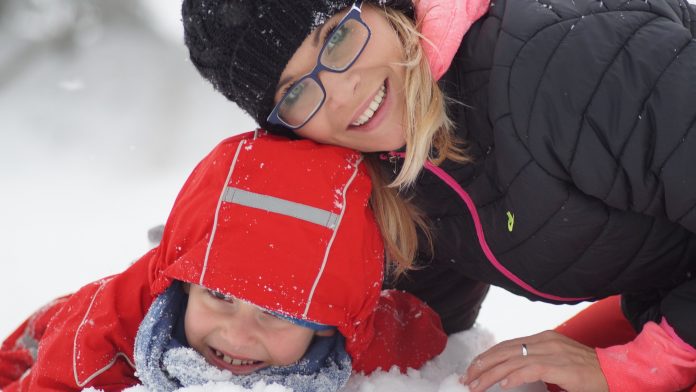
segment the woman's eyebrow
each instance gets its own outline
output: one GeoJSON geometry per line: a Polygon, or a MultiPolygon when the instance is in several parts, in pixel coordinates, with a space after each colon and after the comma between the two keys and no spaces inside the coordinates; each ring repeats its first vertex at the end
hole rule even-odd
{"type": "Polygon", "coordinates": [[[316,47],[319,45],[320,41],[321,34],[323,30],[326,25],[326,22],[321,25],[315,31],[313,42],[313,46],[316,47]]]}
{"type": "Polygon", "coordinates": [[[280,80],[277,85],[276,90],[280,89],[283,86],[289,82],[292,78],[291,75],[280,80]]]}
{"type": "MultiPolygon", "coordinates": [[[[318,27],[314,32],[314,35],[312,43],[315,48],[319,46],[320,42],[320,38],[323,30],[326,25],[326,23],[324,23],[318,27]]],[[[277,85],[277,89],[286,84],[291,80],[292,80],[292,76],[288,76],[280,80],[277,85]]]]}

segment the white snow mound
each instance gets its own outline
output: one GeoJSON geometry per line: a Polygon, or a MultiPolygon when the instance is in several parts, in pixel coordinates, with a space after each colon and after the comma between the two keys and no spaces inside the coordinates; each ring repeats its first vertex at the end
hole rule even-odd
{"type": "MultiPolygon", "coordinates": [[[[466,392],[470,390],[458,382],[459,375],[463,374],[468,365],[477,354],[490,347],[496,342],[493,336],[488,330],[476,325],[470,330],[455,334],[450,337],[446,347],[442,354],[425,364],[419,371],[411,369],[405,374],[400,373],[396,367],[388,371],[377,371],[367,376],[360,374],[354,374],[341,392],[393,392],[397,391],[420,392],[466,392]]],[[[181,388],[177,392],[292,392],[292,389],[276,384],[267,384],[259,381],[252,389],[245,388],[228,383],[212,383],[200,386],[181,388]]],[[[540,383],[534,383],[513,390],[520,392],[545,392],[546,388],[540,383]]],[[[128,392],[150,392],[143,386],[135,386],[124,390],[128,392]]],[[[83,390],[89,392],[100,392],[96,389],[92,388],[83,390]]],[[[490,391],[501,391],[497,387],[490,391]]]]}

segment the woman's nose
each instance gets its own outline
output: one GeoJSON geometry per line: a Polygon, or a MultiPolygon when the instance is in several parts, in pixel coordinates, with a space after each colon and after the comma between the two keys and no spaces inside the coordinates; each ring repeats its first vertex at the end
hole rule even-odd
{"type": "Polygon", "coordinates": [[[356,92],[361,82],[361,78],[359,73],[350,69],[341,73],[323,71],[319,76],[326,91],[326,98],[325,105],[332,109],[337,109],[352,102],[356,97],[356,92]]]}

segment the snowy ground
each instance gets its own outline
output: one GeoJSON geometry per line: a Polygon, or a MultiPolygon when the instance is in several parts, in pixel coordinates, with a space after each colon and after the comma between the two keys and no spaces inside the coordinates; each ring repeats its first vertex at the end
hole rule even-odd
{"type": "MultiPolygon", "coordinates": [[[[397,369],[387,372],[376,372],[367,377],[360,375],[353,376],[341,392],[394,392],[398,391],[421,392],[465,392],[469,390],[458,382],[458,374],[462,373],[476,352],[483,350],[493,342],[493,336],[488,332],[477,327],[476,329],[454,335],[450,339],[446,349],[441,355],[428,363],[420,370],[411,370],[406,374],[400,374],[397,369]]],[[[181,389],[178,392],[246,392],[250,390],[237,386],[222,383],[181,389]]],[[[278,385],[258,385],[250,391],[255,392],[292,392],[278,385]]],[[[542,384],[532,384],[512,390],[518,392],[542,392],[547,390],[542,384]]],[[[148,392],[143,386],[128,388],[127,392],[148,392]]],[[[502,392],[497,388],[492,388],[490,392],[502,392]]]]}
{"type": "MultiPolygon", "coordinates": [[[[171,8],[156,13],[158,1],[154,0],[144,7],[136,0],[122,2],[61,0],[60,4],[80,4],[86,8],[72,15],[49,19],[61,33],[30,34],[8,21],[7,12],[0,22],[0,242],[3,283],[0,287],[0,339],[10,333],[27,315],[46,302],[101,277],[121,271],[148,249],[147,229],[164,222],[178,190],[196,162],[222,138],[253,129],[253,122],[209,87],[187,61],[186,54],[170,18],[179,18],[171,8]],[[148,16],[159,15],[154,23],[148,16]]],[[[484,304],[477,329],[451,337],[447,351],[421,371],[403,375],[387,373],[353,378],[346,391],[463,391],[452,374],[460,373],[474,355],[495,342],[552,328],[584,306],[566,307],[537,304],[494,288],[484,304]]],[[[29,10],[21,8],[29,3],[50,8],[53,2],[5,0],[25,19],[46,17],[39,6],[29,10]]],[[[285,392],[276,386],[269,386],[255,391],[285,392]]]]}

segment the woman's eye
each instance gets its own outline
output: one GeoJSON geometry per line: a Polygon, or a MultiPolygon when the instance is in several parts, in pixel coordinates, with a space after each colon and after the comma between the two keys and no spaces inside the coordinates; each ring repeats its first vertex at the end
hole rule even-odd
{"type": "Polygon", "coordinates": [[[284,103],[287,105],[291,105],[298,101],[304,89],[304,85],[303,83],[299,83],[294,86],[292,86],[286,94],[285,96],[284,103]]]}
{"type": "Polygon", "coordinates": [[[349,33],[349,28],[344,24],[334,31],[329,33],[326,44],[326,49],[330,55],[342,42],[344,42],[346,38],[349,33]]]}

